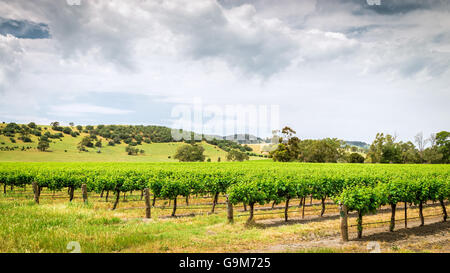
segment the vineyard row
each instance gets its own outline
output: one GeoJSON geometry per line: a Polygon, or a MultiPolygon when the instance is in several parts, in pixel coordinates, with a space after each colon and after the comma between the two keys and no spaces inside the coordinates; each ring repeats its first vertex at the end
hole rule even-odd
{"type": "Polygon", "coordinates": [[[423,206],[428,201],[439,202],[442,208],[443,221],[447,221],[447,215],[445,202],[450,196],[449,168],[443,164],[432,168],[411,168],[407,166],[386,167],[382,166],[372,167],[342,167],[342,165],[319,165],[320,167],[309,165],[277,165],[272,168],[257,168],[247,165],[242,166],[230,164],[221,169],[201,167],[197,168],[187,165],[176,166],[172,168],[164,168],[159,165],[150,167],[141,165],[116,168],[110,165],[57,167],[43,164],[39,165],[0,165],[0,183],[3,187],[33,185],[36,202],[39,202],[40,189],[61,190],[66,187],[71,202],[75,190],[84,187],[85,192],[96,192],[102,196],[112,191],[116,196],[112,209],[116,209],[122,192],[141,191],[147,200],[152,192],[152,206],[157,198],[172,200],[173,206],[172,216],[176,215],[178,197],[200,196],[211,195],[213,199],[211,213],[215,210],[219,195],[226,195],[228,207],[228,219],[232,221],[232,206],[240,203],[249,208],[248,222],[254,221],[254,205],[271,203],[276,204],[285,203],[285,220],[288,221],[288,212],[290,200],[299,199],[304,206],[307,198],[321,200],[321,215],[325,213],[326,200],[330,199],[339,205],[342,222],[341,227],[344,241],[346,238],[347,225],[346,220],[348,213],[353,211],[357,213],[358,238],[362,236],[363,216],[377,211],[382,206],[390,206],[392,210],[390,230],[394,231],[396,206],[400,204],[413,204],[418,206],[421,225],[424,225],[423,206]],[[144,194],[147,189],[148,194],[144,194]]]}

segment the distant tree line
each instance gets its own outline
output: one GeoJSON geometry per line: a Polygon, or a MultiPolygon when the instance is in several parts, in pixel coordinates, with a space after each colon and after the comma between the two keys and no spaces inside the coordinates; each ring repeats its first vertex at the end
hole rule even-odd
{"type": "Polygon", "coordinates": [[[254,150],[249,146],[245,144],[246,145],[240,145],[239,143],[229,140],[217,139],[215,138],[211,140],[205,139],[204,140],[209,144],[218,146],[221,149],[227,152],[229,152],[234,149],[243,152],[250,152],[254,150]]]}
{"type": "MultiPolygon", "coordinates": [[[[39,137],[44,136],[48,139],[49,138],[56,139],[64,137],[64,133],[60,132],[53,134],[48,131],[43,132],[43,128],[37,126],[33,121],[28,124],[19,125],[15,123],[8,123],[4,128],[0,130],[0,134],[10,137],[10,139],[14,144],[15,142],[14,138],[18,133],[19,135],[18,139],[24,142],[32,142],[31,135],[39,137]]],[[[61,131],[65,131],[65,128],[58,126],[59,122],[58,124],[52,126],[52,129],[56,129],[61,131]]],[[[79,135],[79,132],[74,134],[79,135]]],[[[48,130],[45,127],[44,130],[48,130]]]]}
{"type": "Polygon", "coordinates": [[[163,126],[146,126],[140,125],[136,126],[126,125],[99,125],[95,127],[91,125],[83,126],[79,125],[75,127],[79,132],[88,134],[92,139],[96,140],[98,136],[109,140],[108,144],[112,145],[124,143],[132,146],[141,145],[142,142],[147,143],[158,142],[156,143],[174,141],[171,135],[171,129],[163,126]]]}
{"type": "Polygon", "coordinates": [[[311,139],[301,140],[295,136],[296,132],[289,127],[284,127],[282,130],[282,135],[279,139],[279,143],[276,149],[270,153],[274,161],[289,162],[289,161],[312,162],[322,163],[329,162],[347,162],[348,156],[344,150],[348,147],[344,141],[334,138],[328,138],[320,140],[309,140],[311,139]]]}
{"type": "Polygon", "coordinates": [[[277,148],[270,153],[274,161],[289,162],[289,161],[333,163],[339,162],[358,163],[427,163],[431,164],[438,163],[450,163],[450,132],[442,131],[436,134],[432,134],[428,139],[425,140],[422,133],[417,134],[414,141],[416,145],[410,141],[406,142],[396,141],[396,137],[388,134],[378,133],[372,144],[371,144],[366,157],[359,153],[354,152],[350,153],[348,151],[350,147],[344,141],[334,138],[327,138],[319,140],[301,140],[295,136],[296,132],[289,127],[282,128],[282,135],[279,139],[277,148]],[[428,148],[426,144],[430,144],[428,148]]]}
{"type": "Polygon", "coordinates": [[[15,143],[15,139],[14,138],[16,134],[20,134],[19,135],[18,139],[23,141],[24,142],[32,142],[31,138],[29,137],[32,135],[40,136],[41,134],[41,128],[37,128],[35,124],[31,123],[27,125],[19,125],[15,123],[8,123],[1,131],[0,129],[0,134],[2,134],[6,136],[6,137],[10,137],[10,140],[14,143],[15,143]]]}
{"type": "Polygon", "coordinates": [[[414,139],[415,145],[410,141],[406,142],[396,141],[396,137],[388,134],[378,133],[370,147],[367,156],[367,162],[376,163],[430,163],[428,164],[442,163],[446,164],[450,163],[450,132],[442,131],[436,134],[432,134],[429,138],[425,139],[422,133],[417,134],[414,139]],[[429,147],[425,146],[429,143],[429,147]]]}

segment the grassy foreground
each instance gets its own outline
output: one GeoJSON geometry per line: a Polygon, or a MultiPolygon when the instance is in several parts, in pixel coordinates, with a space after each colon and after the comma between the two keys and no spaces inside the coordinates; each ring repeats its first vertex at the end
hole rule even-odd
{"type": "MultiPolygon", "coordinates": [[[[410,221],[407,238],[402,230],[402,223],[397,224],[400,231],[392,233],[387,232],[387,224],[379,224],[365,228],[364,240],[355,240],[356,228],[351,228],[351,242],[343,244],[339,239],[339,218],[335,216],[338,210],[330,205],[324,218],[319,218],[315,209],[307,209],[305,219],[301,219],[296,213],[297,209],[293,208],[291,219],[287,224],[281,219],[282,211],[278,214],[257,216],[255,225],[249,226],[245,224],[246,217],[235,217],[235,224],[226,223],[225,208],[219,209],[217,214],[175,218],[164,217],[167,212],[157,208],[152,210],[152,220],[143,219],[142,202],[122,203],[116,211],[109,210],[110,204],[96,200],[85,206],[78,198],[69,204],[64,193],[57,193],[65,198],[50,198],[51,193],[47,192],[47,197],[41,199],[41,204],[37,205],[29,198],[17,198],[12,192],[0,197],[0,252],[70,252],[66,245],[72,241],[80,242],[81,252],[241,252],[367,252],[368,241],[380,241],[383,252],[447,252],[450,244],[450,225],[440,222],[439,217],[427,217],[427,226],[418,228],[418,223],[410,221]],[[386,234],[390,236],[385,241],[386,234]]],[[[377,215],[372,215],[365,218],[366,223],[389,219],[389,213],[377,215]]],[[[425,215],[435,215],[440,212],[438,208],[429,207],[425,209],[425,215]]],[[[417,216],[417,209],[409,209],[409,217],[417,216]]],[[[351,219],[350,224],[354,224],[355,219],[351,219]]]]}
{"type": "Polygon", "coordinates": [[[71,204],[67,203],[36,205],[28,201],[21,201],[5,202],[1,200],[0,205],[0,213],[6,217],[0,217],[0,252],[70,252],[65,248],[70,241],[79,241],[83,252],[177,252],[242,251],[258,242],[269,242],[271,237],[266,237],[267,233],[255,228],[247,228],[239,222],[234,225],[226,224],[226,215],[199,216],[192,218],[188,217],[179,219],[143,221],[142,218],[125,218],[125,212],[114,212],[106,210],[94,210],[90,207],[82,204],[71,204]]]}

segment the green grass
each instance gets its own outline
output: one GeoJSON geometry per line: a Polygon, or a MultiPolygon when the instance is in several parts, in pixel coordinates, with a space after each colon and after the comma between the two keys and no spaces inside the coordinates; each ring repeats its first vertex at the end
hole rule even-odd
{"type": "Polygon", "coordinates": [[[0,198],[0,214],[8,217],[0,217],[0,252],[70,252],[66,248],[67,244],[72,241],[79,242],[83,252],[171,252],[222,251],[228,247],[239,247],[236,243],[250,245],[254,240],[265,241],[263,234],[256,229],[246,229],[243,224],[230,225],[226,224],[226,215],[199,216],[191,218],[168,220],[156,220],[145,222],[140,219],[125,219],[117,217],[121,213],[105,210],[95,210],[80,204],[71,204],[65,203],[36,205],[29,201],[13,201],[3,202],[0,198]]]}
{"type": "Polygon", "coordinates": [[[101,212],[78,206],[64,204],[36,206],[30,202],[0,203],[0,211],[2,215],[9,215],[0,219],[0,252],[67,252],[66,247],[69,241],[76,241],[80,243],[83,252],[113,252],[120,251],[129,247],[137,246],[145,242],[155,242],[153,251],[158,251],[171,245],[170,242],[175,241],[182,246],[188,244],[190,236],[205,232],[205,226],[217,223],[222,220],[217,217],[210,217],[196,220],[194,226],[192,222],[161,222],[145,223],[137,220],[125,221],[112,215],[113,213],[106,211],[101,212]]]}
{"type": "MultiPolygon", "coordinates": [[[[68,203],[66,191],[56,192],[56,195],[64,198],[52,198],[52,192],[44,190],[39,206],[33,202],[30,189],[25,193],[20,187],[11,192],[8,187],[8,194],[0,194],[0,215],[5,216],[0,218],[0,253],[7,252],[70,252],[66,248],[69,242],[75,241],[80,243],[82,252],[242,252],[255,250],[288,239],[297,239],[311,233],[321,234],[324,230],[315,223],[290,225],[277,227],[271,227],[245,226],[246,217],[236,217],[233,225],[227,223],[226,208],[221,205],[217,207],[218,213],[213,215],[198,215],[194,217],[166,218],[160,217],[169,213],[171,209],[167,210],[159,208],[152,208],[152,220],[143,220],[144,210],[138,206],[143,205],[138,196],[133,198],[129,197],[127,202],[123,202],[122,198],[117,210],[110,211],[112,195],[109,203],[104,202],[98,198],[90,196],[88,205],[83,204],[80,198],[68,203]],[[130,206],[137,208],[129,210],[130,206]]],[[[210,199],[194,199],[189,203],[192,205],[197,202],[210,202],[210,199]]],[[[188,212],[181,209],[182,199],[178,213],[182,214],[188,212]]],[[[157,206],[161,205],[168,200],[158,200],[157,206]]],[[[204,212],[211,210],[208,204],[204,212]]],[[[80,197],[80,192],[76,191],[76,197],[80,197]]]]}

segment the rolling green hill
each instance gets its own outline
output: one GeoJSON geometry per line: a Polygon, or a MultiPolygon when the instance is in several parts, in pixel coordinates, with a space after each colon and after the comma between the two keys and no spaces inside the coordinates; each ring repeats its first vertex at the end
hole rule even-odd
{"type": "MultiPolygon", "coordinates": [[[[87,152],[81,152],[77,149],[77,145],[84,136],[88,136],[90,134],[81,132],[78,136],[74,137],[65,133],[63,138],[59,138],[51,139],[50,147],[48,151],[43,152],[36,149],[39,137],[31,134],[29,137],[32,142],[25,142],[19,139],[20,134],[14,134],[15,143],[11,142],[10,136],[0,135],[0,161],[41,162],[74,162],[78,161],[89,162],[175,162],[179,160],[172,159],[177,148],[186,143],[180,142],[148,143],[143,142],[135,147],[141,150],[145,150],[145,154],[133,155],[129,155],[124,151],[128,144],[124,143],[108,146],[108,140],[102,137],[97,137],[102,143],[102,147],[87,148],[87,152]],[[16,149],[6,151],[6,147],[16,149]]],[[[199,143],[205,148],[205,155],[206,159],[210,158],[214,163],[220,157],[221,161],[225,161],[227,152],[214,145],[203,142],[199,143]]],[[[53,134],[60,133],[47,126],[38,125],[44,133],[47,131],[53,134]]],[[[0,129],[5,128],[6,124],[0,124],[0,129]]],[[[251,156],[250,159],[261,159],[263,158],[251,156]]]]}

